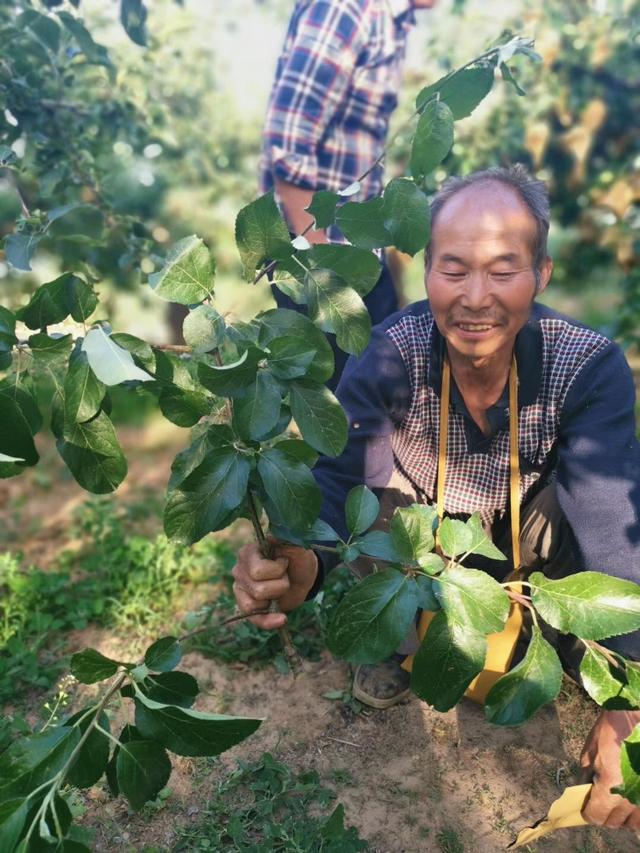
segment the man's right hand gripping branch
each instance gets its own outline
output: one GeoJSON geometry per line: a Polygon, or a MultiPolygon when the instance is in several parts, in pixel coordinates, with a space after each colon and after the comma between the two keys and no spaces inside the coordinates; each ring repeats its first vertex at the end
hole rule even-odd
{"type": "Polygon", "coordinates": [[[237,561],[232,573],[234,579],[233,590],[239,610],[245,614],[264,610],[264,615],[252,615],[249,620],[261,629],[274,630],[282,627],[287,621],[286,613],[301,605],[314,585],[318,574],[318,559],[314,551],[291,545],[287,545],[271,539],[270,544],[273,554],[273,559],[264,558],[257,543],[246,544],[239,551],[237,561]],[[272,601],[276,602],[281,612],[267,612],[272,601]]]}

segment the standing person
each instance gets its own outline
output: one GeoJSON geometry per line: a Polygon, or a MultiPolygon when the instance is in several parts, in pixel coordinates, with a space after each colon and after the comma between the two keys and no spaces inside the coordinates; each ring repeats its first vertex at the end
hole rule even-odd
{"type": "MultiPolygon", "coordinates": [[[[352,184],[374,164],[385,148],[390,116],[396,106],[408,32],[415,21],[414,8],[431,8],[437,0],[297,0],[289,25],[268,106],[264,131],[260,173],[261,192],[275,189],[291,231],[300,235],[314,219],[306,210],[316,190],[340,191],[352,184]]],[[[384,260],[379,281],[364,301],[375,325],[399,308],[391,274],[384,260]]],[[[360,191],[350,200],[365,201],[382,193],[384,165],[379,162],[363,180],[360,191]]],[[[346,242],[336,225],[326,230],[311,230],[305,234],[310,243],[346,242]]],[[[347,357],[330,335],[337,366],[329,386],[335,389],[347,357]]],[[[279,307],[298,307],[274,287],[274,294],[279,307]]]]}

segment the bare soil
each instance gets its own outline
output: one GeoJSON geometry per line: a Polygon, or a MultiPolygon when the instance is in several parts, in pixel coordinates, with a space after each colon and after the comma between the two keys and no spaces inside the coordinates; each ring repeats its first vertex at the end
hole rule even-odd
{"type": "MultiPolygon", "coordinates": [[[[296,770],[316,769],[345,806],[347,822],[356,826],[376,853],[472,853],[492,853],[506,848],[519,829],[542,817],[565,785],[574,783],[580,747],[596,716],[596,707],[567,681],[556,705],[544,709],[529,724],[514,730],[488,726],[479,707],[466,702],[443,716],[414,697],[388,710],[356,715],[342,703],[322,698],[327,691],[346,688],[350,678],[348,666],[325,653],[319,663],[310,663],[296,681],[269,668],[258,672],[242,665],[222,666],[193,653],[184,660],[184,668],[198,677],[203,692],[196,707],[206,710],[265,718],[256,734],[215,763],[177,757],[169,784],[172,794],[160,810],[130,814],[123,799],[114,800],[100,786],[83,794],[87,812],[81,822],[95,830],[95,851],[171,849],[180,827],[201,822],[203,805],[213,794],[218,780],[241,758],[254,760],[267,750],[296,770]]],[[[13,480],[0,481],[0,548],[22,549],[28,560],[45,569],[60,551],[73,545],[67,534],[70,512],[87,497],[69,477],[65,477],[53,447],[43,444],[43,466],[13,480]]],[[[163,494],[173,456],[186,442],[186,430],[153,428],[143,431],[119,430],[131,463],[129,476],[119,491],[124,501],[163,494]]],[[[626,853],[640,848],[633,834],[588,828],[562,831],[538,843],[535,849],[552,853],[626,853]]],[[[70,638],[75,647],[90,645],[109,655],[126,654],[132,644],[95,629],[89,629],[70,638]]],[[[224,537],[242,541],[248,532],[241,526],[224,537]]],[[[143,522],[150,532],[157,532],[157,521],[143,522]]]]}

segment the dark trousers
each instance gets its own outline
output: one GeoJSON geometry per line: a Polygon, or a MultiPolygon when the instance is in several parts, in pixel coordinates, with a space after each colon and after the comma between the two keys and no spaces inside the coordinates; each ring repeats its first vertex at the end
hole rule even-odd
{"type": "MultiPolygon", "coordinates": [[[[363,299],[371,318],[372,326],[376,325],[398,310],[398,301],[395,288],[389,268],[383,256],[380,278],[372,290],[363,299]]],[[[337,346],[335,335],[327,333],[327,337],[333,350],[335,361],[335,372],[326,384],[333,392],[337,386],[349,355],[337,346]]],[[[286,308],[306,313],[306,307],[298,305],[278,289],[276,285],[272,284],[272,291],[276,302],[279,308],[286,308]]]]}

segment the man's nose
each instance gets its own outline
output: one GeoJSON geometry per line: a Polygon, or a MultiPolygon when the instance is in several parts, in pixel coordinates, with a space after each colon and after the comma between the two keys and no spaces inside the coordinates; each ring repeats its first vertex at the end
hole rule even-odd
{"type": "Polygon", "coordinates": [[[480,271],[472,271],[468,277],[465,283],[462,295],[461,302],[464,307],[472,311],[478,312],[491,306],[491,290],[488,278],[480,271]]]}

